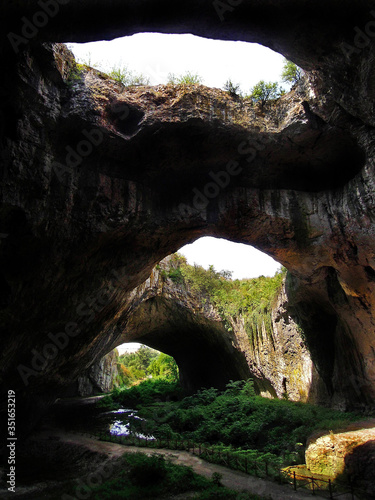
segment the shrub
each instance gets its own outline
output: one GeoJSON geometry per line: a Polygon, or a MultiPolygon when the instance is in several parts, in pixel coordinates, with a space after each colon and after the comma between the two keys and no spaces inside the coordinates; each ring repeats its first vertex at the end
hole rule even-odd
{"type": "Polygon", "coordinates": [[[132,86],[136,86],[149,85],[150,81],[148,77],[147,77],[142,74],[137,74],[130,70],[125,66],[120,67],[113,67],[111,71],[109,72],[109,76],[114,80],[120,83],[126,87],[132,86]]]}
{"type": "Polygon", "coordinates": [[[285,62],[283,68],[282,75],[282,81],[293,85],[297,83],[301,78],[303,73],[301,69],[297,65],[290,61],[285,59],[285,62]]]}
{"type": "Polygon", "coordinates": [[[131,466],[129,473],[129,480],[136,486],[150,486],[161,482],[166,477],[167,471],[164,457],[155,455],[148,457],[140,454],[136,454],[133,456],[128,458],[128,462],[131,466]]]}
{"type": "Polygon", "coordinates": [[[240,85],[238,84],[234,84],[229,78],[224,85],[224,90],[228,92],[230,96],[236,98],[241,96],[241,92],[240,85]]]}
{"type": "Polygon", "coordinates": [[[266,82],[262,80],[256,84],[251,90],[251,97],[254,102],[259,102],[264,109],[265,104],[271,100],[279,98],[281,94],[281,90],[277,82],[266,82]]]}
{"type": "Polygon", "coordinates": [[[168,84],[175,85],[191,85],[202,84],[203,80],[199,75],[191,73],[192,72],[188,72],[182,75],[178,76],[177,76],[172,73],[169,73],[168,78],[168,84]]]}

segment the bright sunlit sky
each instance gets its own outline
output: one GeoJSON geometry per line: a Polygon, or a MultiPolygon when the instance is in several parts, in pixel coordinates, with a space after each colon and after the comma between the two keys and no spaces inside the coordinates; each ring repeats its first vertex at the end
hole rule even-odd
{"type": "Polygon", "coordinates": [[[153,33],[144,33],[109,41],[95,42],[84,44],[68,44],[77,58],[96,67],[100,66],[104,70],[110,70],[115,66],[124,65],[137,73],[141,73],[149,77],[152,85],[159,84],[167,82],[169,72],[178,75],[184,74],[188,71],[201,76],[204,84],[208,86],[222,88],[228,78],[241,85],[242,90],[246,93],[260,80],[271,81],[279,81],[283,64],[283,57],[267,48],[258,45],[243,42],[223,41],[200,38],[192,35],[169,35],[153,33]]]}
{"type": "MultiPolygon", "coordinates": [[[[141,73],[149,78],[152,85],[167,83],[168,74],[182,75],[189,71],[202,77],[204,85],[221,88],[229,78],[236,84],[240,84],[241,90],[246,94],[259,80],[272,81],[280,81],[284,57],[260,45],[241,42],[219,41],[200,38],[190,35],[166,35],[153,33],[149,34],[144,33],[111,41],[95,42],[84,44],[68,44],[78,60],[108,72],[114,67],[125,66],[136,73],[141,73]]],[[[274,260],[249,246],[229,242],[225,240],[206,237],[182,248],[180,252],[185,255],[190,264],[196,263],[206,268],[211,264],[218,270],[226,269],[232,271],[235,279],[256,277],[261,275],[272,276],[280,266],[274,260]]],[[[126,349],[134,350],[140,344],[127,344],[126,349]]],[[[121,347],[119,352],[124,352],[125,348],[121,347]]]]}

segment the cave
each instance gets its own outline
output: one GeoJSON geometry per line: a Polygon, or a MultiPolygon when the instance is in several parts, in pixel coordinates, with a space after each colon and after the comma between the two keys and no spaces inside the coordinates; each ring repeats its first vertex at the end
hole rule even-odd
{"type": "MultiPolygon", "coordinates": [[[[34,2],[3,3],[0,8],[2,37],[1,53],[4,71],[1,83],[0,131],[1,157],[0,262],[1,314],[1,385],[3,398],[9,389],[16,390],[20,411],[29,417],[19,424],[20,434],[29,431],[44,411],[87,367],[117,345],[129,322],[133,291],[147,280],[158,261],[205,234],[253,245],[284,265],[290,273],[289,289],[291,312],[305,332],[318,371],[329,389],[330,405],[372,405],[375,396],[374,291],[374,141],[373,36],[368,33],[365,47],[356,47],[356,25],[365,32],[373,18],[370,1],[289,1],[284,2],[245,0],[220,18],[211,1],[195,1],[185,6],[166,1],[162,5],[146,0],[134,4],[121,0],[59,3],[57,13],[32,33],[25,31],[24,22],[36,16],[34,2]],[[89,70],[76,81],[74,58],[60,42],[110,39],[143,31],[167,33],[189,33],[218,39],[258,42],[284,55],[306,70],[302,85],[283,98],[265,120],[249,105],[240,110],[230,97],[215,89],[199,88],[184,92],[161,90],[162,97],[149,89],[123,90],[97,72],[89,70]],[[209,182],[223,174],[231,181],[214,196],[207,196],[209,182]],[[204,203],[195,190],[207,195],[204,203]]],[[[179,334],[192,339],[187,349],[172,340],[172,326],[165,323],[144,335],[143,342],[165,347],[186,369],[188,385],[195,386],[191,357],[195,340],[206,335],[205,349],[213,358],[210,368],[200,374],[209,383],[211,375],[221,384],[219,367],[225,367],[225,377],[244,375],[248,367],[217,347],[204,328],[179,327],[179,334]]],[[[168,310],[168,302],[154,299],[146,307],[168,310]]]]}

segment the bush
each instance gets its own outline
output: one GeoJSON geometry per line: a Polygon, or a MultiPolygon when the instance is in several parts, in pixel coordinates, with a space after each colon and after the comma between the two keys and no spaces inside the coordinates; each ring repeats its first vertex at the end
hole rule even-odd
{"type": "Polygon", "coordinates": [[[192,72],[188,72],[183,75],[177,76],[172,73],[171,72],[168,76],[168,84],[175,85],[193,85],[202,84],[203,80],[199,75],[191,73],[192,72]]]}
{"type": "MultiPolygon", "coordinates": [[[[93,498],[96,500],[114,500],[126,498],[136,500],[154,499],[168,495],[186,492],[208,490],[213,486],[211,481],[194,473],[191,468],[184,466],[173,464],[162,456],[150,456],[140,453],[125,453],[118,465],[118,471],[114,475],[111,480],[106,481],[98,487],[92,489],[93,498]]],[[[231,492],[222,486],[221,490],[228,493],[231,492]]]]}
{"type": "Polygon", "coordinates": [[[283,68],[282,75],[282,81],[290,84],[295,85],[301,78],[303,73],[301,69],[297,65],[290,61],[285,59],[285,62],[283,68]]]}
{"type": "Polygon", "coordinates": [[[264,109],[265,104],[271,100],[275,100],[275,99],[279,98],[282,93],[282,89],[280,89],[277,82],[266,82],[262,80],[256,84],[251,90],[251,97],[254,102],[259,102],[264,109]]]}
{"type": "Polygon", "coordinates": [[[128,462],[131,466],[129,473],[129,480],[136,486],[149,486],[161,482],[166,477],[167,473],[164,457],[155,455],[149,457],[139,454],[133,454],[135,455],[128,458],[128,462]]]}
{"type": "Polygon", "coordinates": [[[109,72],[109,76],[114,80],[120,83],[126,87],[132,86],[136,86],[149,85],[150,81],[148,77],[147,77],[142,74],[137,74],[130,70],[125,66],[121,67],[115,67],[109,72]]]}
{"type": "Polygon", "coordinates": [[[241,96],[241,92],[240,85],[238,84],[234,84],[229,78],[224,85],[224,90],[228,92],[231,97],[237,98],[241,96]]]}
{"type": "Polygon", "coordinates": [[[170,381],[165,379],[148,379],[128,389],[117,390],[115,389],[110,396],[103,398],[102,405],[108,402],[116,402],[118,405],[129,406],[134,408],[139,405],[149,404],[155,401],[166,401],[172,399],[176,400],[181,397],[182,391],[180,384],[177,382],[170,381]]]}

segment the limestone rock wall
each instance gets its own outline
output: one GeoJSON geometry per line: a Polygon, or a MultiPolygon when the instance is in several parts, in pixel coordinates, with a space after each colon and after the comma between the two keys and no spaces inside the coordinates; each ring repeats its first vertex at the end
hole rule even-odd
{"type": "Polygon", "coordinates": [[[302,331],[291,315],[288,306],[288,299],[286,294],[284,281],[282,289],[279,294],[272,311],[272,333],[267,333],[264,327],[260,336],[253,338],[246,331],[243,321],[239,320],[232,322],[237,337],[242,340],[241,345],[252,373],[259,378],[268,380],[272,387],[272,392],[260,391],[263,395],[280,398],[284,397],[293,401],[309,402],[319,404],[330,404],[330,398],[326,387],[312,359],[302,331]]]}
{"type": "Polygon", "coordinates": [[[111,392],[116,385],[116,379],[118,375],[117,362],[118,358],[118,354],[116,350],[113,350],[91,366],[85,373],[78,377],[77,384],[77,394],[85,397],[97,394],[98,393],[106,393],[111,392]]]}
{"type": "MultiPolygon", "coordinates": [[[[342,9],[342,2],[321,2],[321,9],[338,6],[345,23],[338,23],[335,9],[319,16],[317,35],[312,41],[306,22],[309,2],[287,2],[295,8],[295,32],[289,27],[272,38],[272,22],[266,35],[261,26],[270,17],[262,16],[238,37],[278,40],[273,47],[294,56],[308,71],[304,85],[270,106],[265,114],[248,102],[233,100],[223,91],[201,87],[173,88],[166,86],[127,89],[92,69],[78,72],[71,54],[62,46],[34,40],[17,53],[9,49],[8,39],[0,48],[5,70],[1,80],[0,126],[1,140],[0,278],[1,388],[4,395],[10,386],[17,391],[21,414],[36,416],[24,423],[30,424],[64,387],[75,381],[85,367],[98,360],[116,344],[128,325],[133,291],[146,280],[157,261],[205,234],[254,245],[285,265],[291,274],[286,286],[289,314],[303,331],[305,343],[333,404],[345,407],[356,404],[373,405],[375,394],[374,314],[375,280],[374,226],[375,216],[373,101],[372,85],[373,41],[348,61],[340,50],[340,41],[353,41],[353,20],[366,26],[369,2],[346,2],[349,10],[342,9]],[[194,195],[196,188],[203,193],[213,173],[225,171],[238,167],[228,186],[203,205],[194,195]]],[[[225,350],[218,349],[207,323],[204,328],[212,353],[226,352],[220,362],[227,376],[239,370],[231,368],[229,339],[225,350]]],[[[21,3],[7,4],[1,5],[2,13],[14,29],[21,3]]],[[[249,22],[249,12],[238,14],[246,6],[257,9],[260,2],[245,2],[236,15],[238,24],[249,22]]],[[[149,306],[166,314],[172,304],[159,296],[149,306]]],[[[185,361],[191,363],[197,337],[181,330],[192,341],[185,361]]],[[[64,23],[46,36],[64,37],[64,23]]],[[[225,36],[238,39],[235,22],[225,36]]],[[[172,350],[185,362],[177,340],[172,350]]],[[[299,368],[308,376],[309,368],[304,360],[299,368]]],[[[262,3],[282,14],[272,1],[262,3]]],[[[217,36],[224,36],[222,24],[216,27],[217,36]]],[[[208,22],[206,34],[216,30],[208,22]]],[[[190,324],[181,312],[181,323],[190,324]]]]}

